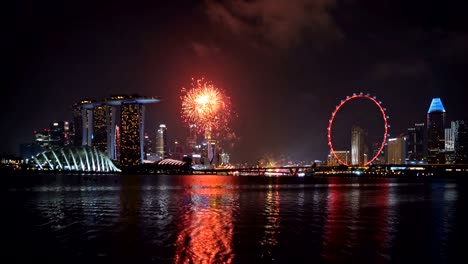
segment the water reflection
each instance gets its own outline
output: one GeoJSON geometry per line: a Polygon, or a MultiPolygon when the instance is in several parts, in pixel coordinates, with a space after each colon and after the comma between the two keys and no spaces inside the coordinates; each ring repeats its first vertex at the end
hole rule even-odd
{"type": "Polygon", "coordinates": [[[188,196],[186,202],[180,209],[180,218],[178,221],[178,231],[176,243],[175,263],[232,263],[234,256],[232,241],[234,229],[233,221],[238,208],[238,194],[236,189],[231,187],[235,184],[236,178],[219,176],[205,176],[203,177],[187,176],[182,179],[184,184],[191,187],[185,191],[184,196],[188,196]]]}
{"type": "Polygon", "coordinates": [[[377,185],[366,186],[364,185],[348,185],[344,186],[340,185],[340,179],[330,179],[331,183],[328,188],[327,209],[327,215],[324,230],[322,248],[322,257],[327,261],[341,261],[357,259],[366,259],[372,262],[386,262],[390,260],[390,251],[392,246],[395,230],[394,212],[394,207],[391,202],[393,198],[392,186],[387,179],[382,179],[382,182],[377,185]]]}
{"type": "Polygon", "coordinates": [[[266,252],[262,253],[261,258],[273,259],[273,255],[274,248],[278,243],[278,236],[280,225],[280,195],[278,187],[280,187],[276,184],[274,185],[269,185],[266,195],[264,214],[266,219],[266,223],[264,226],[264,235],[260,241],[260,244],[266,252]]]}

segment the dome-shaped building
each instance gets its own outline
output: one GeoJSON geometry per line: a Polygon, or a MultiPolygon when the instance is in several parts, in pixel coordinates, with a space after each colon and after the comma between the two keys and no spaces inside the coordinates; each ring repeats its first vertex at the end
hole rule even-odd
{"type": "Polygon", "coordinates": [[[33,157],[32,158],[32,165],[39,170],[75,171],[82,172],[120,172],[121,170],[115,166],[115,164],[102,152],[93,147],[83,146],[77,147],[66,147],[48,150],[40,153],[33,157]]]}

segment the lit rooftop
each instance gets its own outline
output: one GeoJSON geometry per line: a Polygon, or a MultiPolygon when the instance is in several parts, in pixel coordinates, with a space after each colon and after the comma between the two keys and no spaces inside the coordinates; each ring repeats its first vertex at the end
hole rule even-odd
{"type": "Polygon", "coordinates": [[[446,111],[444,107],[440,98],[433,98],[428,111],[427,113],[435,113],[440,112],[445,113],[446,111]]]}

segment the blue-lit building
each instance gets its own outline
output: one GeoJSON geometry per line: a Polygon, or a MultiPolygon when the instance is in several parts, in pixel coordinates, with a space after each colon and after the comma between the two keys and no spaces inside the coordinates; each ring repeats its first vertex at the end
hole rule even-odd
{"type": "Polygon", "coordinates": [[[445,157],[445,138],[446,116],[446,111],[444,107],[440,98],[433,98],[427,113],[427,160],[429,164],[444,164],[446,160],[445,157]]]}

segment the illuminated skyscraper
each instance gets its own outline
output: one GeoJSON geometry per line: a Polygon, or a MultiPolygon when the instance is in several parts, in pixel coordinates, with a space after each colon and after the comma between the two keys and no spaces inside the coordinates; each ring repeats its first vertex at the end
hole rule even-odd
{"type": "Polygon", "coordinates": [[[151,98],[147,98],[135,96],[132,96],[123,100],[121,106],[121,140],[120,144],[121,151],[120,164],[123,166],[129,166],[142,164],[144,159],[144,128],[145,108],[145,104],[158,102],[160,99],[151,98]]]}
{"type": "Polygon", "coordinates": [[[455,163],[462,164],[468,164],[468,121],[466,120],[458,120],[457,122],[456,120],[457,126],[457,132],[455,135],[455,140],[454,144],[455,152],[455,163]]]}
{"type": "Polygon", "coordinates": [[[73,138],[72,145],[76,146],[80,146],[82,145],[83,133],[83,122],[81,104],[77,103],[78,104],[73,105],[72,109],[73,111],[73,138]]]}
{"type": "Polygon", "coordinates": [[[351,164],[354,165],[361,165],[367,162],[367,148],[365,142],[365,133],[363,129],[357,126],[353,126],[352,129],[351,134],[351,164]]]}
{"type": "Polygon", "coordinates": [[[75,122],[75,144],[81,141],[81,145],[93,146],[107,154],[108,157],[113,160],[120,160],[122,165],[126,166],[139,164],[143,162],[144,158],[144,137],[143,133],[144,125],[144,114],[145,104],[150,103],[159,102],[159,99],[134,95],[129,96],[125,95],[116,95],[102,101],[94,102],[90,100],[83,100],[73,106],[73,114],[75,122]],[[120,131],[117,131],[118,127],[120,121],[120,131]],[[118,117],[120,113],[120,120],[118,117]]]}
{"type": "Polygon", "coordinates": [[[95,104],[93,110],[93,126],[92,145],[102,152],[107,153],[107,140],[108,140],[107,136],[108,132],[107,117],[107,105],[102,103],[100,104],[95,104]]]}
{"type": "Polygon", "coordinates": [[[406,142],[407,138],[405,137],[399,137],[397,138],[390,138],[388,139],[387,152],[387,163],[390,164],[405,164],[406,162],[406,142]]]}
{"type": "Polygon", "coordinates": [[[434,98],[431,103],[431,104],[427,113],[427,131],[428,163],[431,164],[441,164],[445,163],[445,156],[444,152],[445,148],[445,126],[446,112],[444,108],[440,98],[434,98]]]}
{"type": "Polygon", "coordinates": [[[92,146],[92,140],[94,131],[93,130],[94,126],[93,119],[93,111],[94,105],[92,101],[88,99],[84,99],[78,103],[73,106],[74,132],[74,145],[92,146]]]}
{"type": "Polygon", "coordinates": [[[408,128],[407,146],[407,150],[406,159],[409,163],[413,163],[422,162],[425,158],[426,149],[425,142],[426,129],[424,123],[416,123],[414,127],[408,128]]]}
{"type": "Polygon", "coordinates": [[[42,148],[44,149],[48,149],[50,145],[50,131],[49,129],[45,129],[42,131],[34,131],[34,142],[42,148]]]}
{"type": "Polygon", "coordinates": [[[158,159],[163,159],[168,158],[167,139],[167,128],[165,124],[160,124],[156,134],[156,154],[158,159]]]}
{"type": "Polygon", "coordinates": [[[451,122],[450,128],[445,128],[445,152],[446,162],[449,163],[468,164],[468,122],[464,120],[457,120],[451,122]]]}
{"type": "MultiPolygon", "coordinates": [[[[337,157],[343,162],[347,164],[350,164],[350,152],[349,150],[346,150],[342,151],[334,151],[337,157]]],[[[333,154],[333,153],[330,152],[330,153],[328,156],[327,164],[331,166],[335,166],[340,165],[340,163],[333,154]]]]}
{"type": "Polygon", "coordinates": [[[49,143],[51,147],[59,147],[68,146],[70,143],[70,139],[69,130],[70,126],[68,121],[60,121],[58,122],[54,122],[50,124],[49,137],[49,143]]]}

